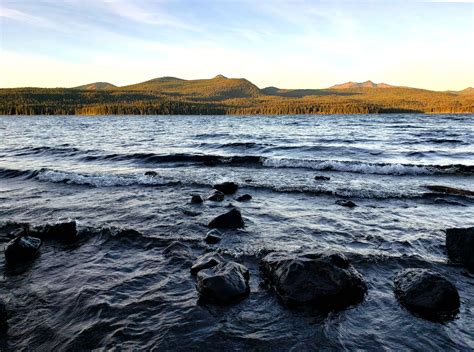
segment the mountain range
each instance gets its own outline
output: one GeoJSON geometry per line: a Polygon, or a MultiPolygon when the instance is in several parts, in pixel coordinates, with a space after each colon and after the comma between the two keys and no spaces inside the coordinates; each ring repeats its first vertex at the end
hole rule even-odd
{"type": "Polygon", "coordinates": [[[461,91],[450,91],[442,92],[406,87],[395,86],[384,83],[364,82],[349,82],[322,89],[284,89],[276,87],[268,87],[261,89],[247,79],[241,78],[227,78],[221,74],[213,78],[207,79],[186,80],[174,77],[162,77],[131,85],[119,86],[106,82],[96,82],[72,88],[24,88],[0,89],[0,114],[8,115],[61,114],[65,115],[76,114],[208,114],[216,115],[227,114],[328,114],[381,113],[474,113],[474,88],[468,88],[461,91]]]}

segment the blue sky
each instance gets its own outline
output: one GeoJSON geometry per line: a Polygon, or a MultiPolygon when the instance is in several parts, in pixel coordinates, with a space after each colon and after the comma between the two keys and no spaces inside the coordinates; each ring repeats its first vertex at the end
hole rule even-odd
{"type": "Polygon", "coordinates": [[[0,0],[0,87],[39,86],[48,87],[73,86],[96,81],[107,81],[120,86],[162,76],[175,76],[188,79],[212,77],[220,73],[230,77],[245,77],[261,87],[273,85],[284,88],[320,88],[347,81],[373,81],[438,90],[463,89],[474,84],[474,3],[470,1],[457,2],[451,1],[288,1],[249,0],[245,1],[85,0],[0,0]]]}

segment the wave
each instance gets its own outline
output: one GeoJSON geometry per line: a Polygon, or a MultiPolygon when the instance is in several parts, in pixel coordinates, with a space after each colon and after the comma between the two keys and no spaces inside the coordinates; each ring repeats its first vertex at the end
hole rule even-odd
{"type": "Polygon", "coordinates": [[[393,175],[422,175],[445,174],[474,174],[474,166],[458,164],[452,165],[419,165],[395,163],[375,163],[355,161],[322,160],[302,159],[276,158],[268,158],[263,161],[263,166],[267,167],[282,168],[303,168],[321,171],[331,171],[346,172],[366,174],[393,175]]]}

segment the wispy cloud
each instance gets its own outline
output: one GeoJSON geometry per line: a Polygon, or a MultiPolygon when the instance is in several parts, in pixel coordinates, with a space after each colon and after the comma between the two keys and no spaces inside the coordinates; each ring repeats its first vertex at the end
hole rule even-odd
{"type": "Polygon", "coordinates": [[[7,8],[0,5],[0,18],[4,18],[24,23],[32,26],[36,26],[55,29],[59,27],[54,23],[45,18],[29,14],[25,12],[10,8],[7,8]]]}

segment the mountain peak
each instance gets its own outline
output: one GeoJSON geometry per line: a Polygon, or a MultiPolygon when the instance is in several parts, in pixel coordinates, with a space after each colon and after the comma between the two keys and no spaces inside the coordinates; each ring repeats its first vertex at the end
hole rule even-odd
{"type": "Polygon", "coordinates": [[[364,82],[354,82],[350,81],[345,83],[335,85],[329,88],[332,89],[342,89],[363,88],[391,88],[395,86],[393,86],[385,83],[381,83],[377,84],[370,80],[368,80],[364,82]]]}
{"type": "Polygon", "coordinates": [[[221,74],[218,74],[218,75],[213,78],[215,79],[227,79],[227,77],[221,74]]]}

